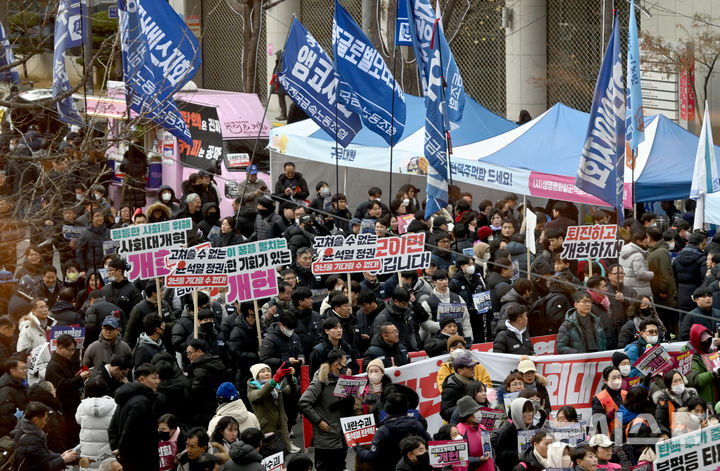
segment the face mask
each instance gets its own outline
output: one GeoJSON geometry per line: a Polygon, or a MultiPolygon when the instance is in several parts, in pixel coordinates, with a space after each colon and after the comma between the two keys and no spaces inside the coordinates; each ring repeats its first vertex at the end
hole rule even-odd
{"type": "Polygon", "coordinates": [[[76,200],[78,201],[82,201],[83,197],[83,195],[81,194],[77,194],[76,192],[76,200]]]}
{"type": "Polygon", "coordinates": [[[347,366],[345,367],[341,367],[339,370],[340,375],[345,375],[347,372],[348,368],[347,366]]]}
{"type": "Polygon", "coordinates": [[[294,331],[291,329],[283,327],[281,327],[282,333],[289,338],[293,336],[294,331]]]}
{"type": "Polygon", "coordinates": [[[161,195],[162,201],[167,202],[169,202],[171,199],[171,194],[169,193],[164,193],[161,195]]]}
{"type": "Polygon", "coordinates": [[[429,466],[429,454],[430,453],[426,452],[424,453],[416,456],[417,461],[419,465],[425,466],[429,466]]]}
{"type": "Polygon", "coordinates": [[[454,350],[453,351],[450,355],[452,359],[454,359],[464,355],[466,352],[467,351],[463,348],[458,348],[454,350]]]}
{"type": "Polygon", "coordinates": [[[701,423],[706,418],[704,413],[694,413],[694,414],[701,423]]]}
{"type": "Polygon", "coordinates": [[[97,193],[94,194],[96,200],[101,200],[103,196],[101,194],[97,193]]]}
{"type": "Polygon", "coordinates": [[[380,384],[381,381],[383,376],[383,373],[377,372],[375,373],[369,373],[368,376],[370,383],[375,385],[380,384]]]}
{"type": "Polygon", "coordinates": [[[79,274],[74,272],[72,272],[67,274],[67,280],[70,282],[75,282],[78,278],[79,274]]]}
{"type": "Polygon", "coordinates": [[[320,193],[322,196],[328,196],[330,195],[330,191],[329,188],[325,187],[323,188],[321,188],[320,193]]]}
{"type": "Polygon", "coordinates": [[[619,369],[622,375],[623,376],[627,377],[630,373],[631,369],[631,366],[629,365],[622,365],[624,366],[620,366],[619,369]]]}
{"type": "Polygon", "coordinates": [[[379,202],[377,203],[381,202],[381,198],[375,198],[375,201],[379,202]]]}
{"type": "Polygon", "coordinates": [[[407,199],[403,199],[403,205],[405,206],[409,206],[410,202],[410,200],[406,198],[407,199]]]}
{"type": "Polygon", "coordinates": [[[16,146],[15,145],[11,145],[10,144],[9,149],[12,151],[16,149],[16,146]]]}
{"type": "Polygon", "coordinates": [[[652,308],[642,308],[644,309],[640,309],[639,312],[642,317],[648,317],[652,315],[652,308]]]}
{"type": "Polygon", "coordinates": [[[201,324],[200,327],[203,332],[212,332],[214,327],[213,322],[206,322],[208,323],[201,324]]]}
{"type": "Polygon", "coordinates": [[[481,411],[477,411],[474,413],[474,417],[477,422],[480,422],[482,419],[482,413],[481,411]]]}
{"type": "Polygon", "coordinates": [[[710,352],[712,349],[712,339],[708,339],[708,340],[701,342],[701,348],[706,352],[710,352]]]}
{"type": "Polygon", "coordinates": [[[620,389],[622,382],[621,378],[616,380],[613,380],[608,383],[608,385],[612,390],[616,391],[620,389]]]}
{"type": "Polygon", "coordinates": [[[675,385],[671,387],[672,392],[677,395],[679,396],[680,395],[685,391],[685,385],[683,384],[678,384],[680,385],[675,385]]]}
{"type": "Polygon", "coordinates": [[[657,343],[659,339],[660,338],[656,335],[654,336],[650,336],[646,338],[646,340],[649,344],[653,345],[657,343]]]}
{"type": "Polygon", "coordinates": [[[170,439],[170,432],[168,431],[158,431],[158,436],[161,441],[169,441],[170,439]]]}
{"type": "Polygon", "coordinates": [[[669,250],[673,251],[675,247],[675,243],[674,241],[669,243],[668,242],[669,250]]]}
{"type": "Polygon", "coordinates": [[[475,267],[474,265],[470,265],[465,269],[465,273],[468,275],[473,275],[475,272],[475,267]]]}

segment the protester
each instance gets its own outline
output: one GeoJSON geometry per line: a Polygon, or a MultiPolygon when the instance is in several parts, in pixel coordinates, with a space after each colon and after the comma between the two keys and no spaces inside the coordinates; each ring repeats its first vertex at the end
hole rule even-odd
{"type": "Polygon", "coordinates": [[[614,366],[608,366],[603,370],[602,375],[604,383],[602,390],[592,398],[592,412],[595,423],[590,426],[601,431],[609,431],[614,434],[616,429],[617,412],[624,402],[627,392],[621,389],[622,381],[622,376],[619,369],[614,366]]]}
{"type": "Polygon", "coordinates": [[[595,315],[591,313],[592,307],[592,302],[590,294],[586,291],[576,291],[573,297],[575,307],[567,313],[566,318],[558,331],[557,340],[557,351],[559,354],[592,352],[605,350],[606,346],[606,341],[604,329],[599,319],[595,315]]]}
{"type": "Polygon", "coordinates": [[[466,396],[457,401],[457,412],[459,417],[459,421],[457,425],[457,430],[459,434],[468,444],[469,465],[466,469],[492,471],[495,469],[494,462],[489,453],[485,451],[482,432],[487,432],[486,428],[480,424],[476,418],[476,413],[483,407],[475,401],[472,397],[466,396]]]}
{"type": "Polygon", "coordinates": [[[108,429],[116,407],[114,399],[107,394],[107,386],[102,378],[98,376],[93,376],[85,384],[85,397],[79,405],[75,414],[75,419],[80,427],[79,440],[81,456],[97,461],[100,456],[111,454],[108,435],[108,429]]]}
{"type": "MultiPolygon", "coordinates": [[[[466,342],[464,338],[459,336],[451,336],[447,342],[447,349],[450,354],[450,360],[442,363],[439,368],[437,375],[437,381],[438,389],[441,393],[445,379],[449,376],[455,373],[454,364],[454,360],[459,357],[463,356],[467,353],[466,346],[466,342]]],[[[478,381],[484,383],[487,387],[492,387],[492,383],[489,375],[483,365],[478,362],[474,368],[474,378],[478,381]]]]}
{"type": "Polygon", "coordinates": [[[48,408],[39,402],[30,402],[27,407],[25,413],[11,435],[14,439],[15,461],[22,464],[23,469],[44,469],[50,471],[59,471],[65,469],[67,465],[77,459],[77,452],[69,450],[61,454],[50,451],[47,445],[46,435],[44,431],[48,422],[48,408]]]}
{"type": "Polygon", "coordinates": [[[532,402],[524,398],[516,398],[510,405],[510,416],[511,420],[506,422],[498,431],[495,440],[493,444],[496,451],[495,462],[500,469],[512,469],[521,461],[518,452],[518,431],[531,429],[534,415],[534,411],[532,402]]]}
{"type": "Polygon", "coordinates": [[[524,470],[533,471],[541,471],[549,467],[548,460],[548,452],[549,446],[554,442],[554,437],[543,430],[536,432],[532,439],[532,446],[526,449],[520,456],[520,463],[513,468],[514,471],[520,471],[524,470]]]}

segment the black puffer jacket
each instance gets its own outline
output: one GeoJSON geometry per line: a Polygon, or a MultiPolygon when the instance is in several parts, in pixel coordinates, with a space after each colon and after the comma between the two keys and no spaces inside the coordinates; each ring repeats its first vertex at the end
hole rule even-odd
{"type": "MultiPolygon", "coordinates": [[[[86,347],[99,336],[104,319],[108,316],[114,317],[120,324],[121,318],[121,309],[116,305],[104,300],[95,300],[93,304],[85,311],[85,326],[86,330],[85,345],[86,347]]],[[[127,344],[134,347],[134,343],[129,343],[127,344]]]]}
{"type": "Polygon", "coordinates": [[[198,223],[198,230],[200,230],[202,234],[201,242],[204,242],[208,240],[208,237],[213,227],[217,227],[219,230],[220,222],[220,209],[218,203],[210,202],[203,204],[202,209],[203,220],[198,223]],[[208,211],[213,208],[216,210],[216,217],[210,219],[207,215],[208,211]]]}
{"type": "Polygon", "coordinates": [[[81,401],[81,392],[84,385],[84,381],[80,376],[76,376],[77,367],[72,360],[68,360],[61,356],[56,351],[52,354],[45,373],[45,379],[51,382],[56,389],[56,395],[62,406],[62,411],[74,414],[81,401]]]}
{"type": "MultiPolygon", "coordinates": [[[[245,378],[245,382],[250,378],[250,374],[249,370],[252,365],[260,362],[259,353],[259,346],[256,326],[250,324],[243,315],[238,315],[235,319],[229,339],[226,343],[232,359],[234,360],[237,371],[238,377],[245,378]]],[[[238,382],[238,384],[244,384],[244,382],[238,382]]]]}
{"type": "Polygon", "coordinates": [[[59,300],[52,308],[50,311],[50,315],[56,322],[56,326],[61,326],[78,325],[82,326],[83,322],[80,314],[75,311],[73,305],[67,301],[63,300],[59,300]]]}
{"type": "Polygon", "coordinates": [[[497,333],[494,340],[493,347],[493,352],[521,355],[535,355],[534,348],[527,327],[522,334],[522,342],[514,331],[512,333],[504,322],[502,326],[497,333]]]}
{"type": "Polygon", "coordinates": [[[287,362],[286,367],[292,366],[288,363],[291,357],[297,359],[302,350],[301,349],[299,337],[294,332],[291,337],[287,337],[281,330],[279,324],[275,323],[268,329],[268,333],[263,340],[260,350],[260,360],[268,365],[274,372],[281,366],[283,362],[287,362]]]}
{"type": "Polygon", "coordinates": [[[450,421],[452,415],[456,408],[457,403],[459,399],[466,395],[467,391],[473,383],[477,383],[477,380],[470,380],[467,384],[458,379],[458,373],[453,373],[445,379],[442,386],[441,403],[441,409],[440,413],[442,418],[446,421],[450,421]]]}
{"type": "Polygon", "coordinates": [[[187,369],[189,383],[189,398],[193,411],[189,421],[191,425],[198,426],[206,426],[215,413],[216,407],[216,392],[224,377],[225,366],[217,355],[204,354],[189,365],[187,369]]]}
{"type": "Polygon", "coordinates": [[[299,337],[301,344],[301,349],[306,358],[309,358],[313,348],[318,342],[320,334],[324,332],[322,325],[323,321],[319,313],[312,310],[300,310],[295,313],[297,324],[294,330],[296,335],[299,337]]]}
{"type": "Polygon", "coordinates": [[[3,374],[0,378],[0,436],[4,436],[10,433],[17,424],[17,419],[15,415],[16,409],[24,410],[28,402],[27,391],[20,380],[11,376],[9,372],[3,374]]]}
{"type": "Polygon", "coordinates": [[[673,274],[678,286],[678,308],[687,311],[695,307],[695,305],[691,298],[693,291],[702,284],[706,271],[706,254],[694,245],[689,244],[682,250],[681,250],[672,262],[673,274]]]}
{"type": "Polygon", "coordinates": [[[60,471],[65,469],[66,465],[61,455],[49,450],[45,433],[33,423],[23,417],[11,434],[14,440],[16,453],[15,459],[15,463],[22,464],[21,470],[25,471],[60,471]]]}
{"type": "Polygon", "coordinates": [[[110,240],[110,230],[104,225],[100,227],[93,226],[88,228],[81,233],[76,246],[76,260],[79,265],[81,271],[86,271],[91,268],[102,267],[102,260],[104,256],[103,247],[103,242],[110,240]]]}
{"type": "Polygon", "coordinates": [[[250,445],[240,441],[231,445],[229,451],[230,461],[226,462],[223,468],[224,471],[265,471],[265,467],[260,464],[263,458],[257,450],[250,445]]]}
{"type": "Polygon", "coordinates": [[[134,285],[124,278],[124,280],[112,282],[102,288],[102,292],[106,301],[119,307],[122,311],[121,324],[120,328],[124,330],[126,324],[133,307],[142,301],[142,296],[134,285]]]}
{"type": "Polygon", "coordinates": [[[371,447],[368,449],[362,447],[354,448],[360,459],[372,463],[372,470],[389,471],[394,471],[396,466],[402,455],[399,448],[399,442],[404,438],[410,435],[415,435],[424,438],[427,442],[431,439],[421,424],[416,418],[405,415],[400,415],[396,416],[390,416],[383,421],[378,429],[373,439],[371,447]]]}
{"type": "Polygon", "coordinates": [[[109,442],[112,450],[119,450],[120,460],[125,470],[136,471],[155,471],[159,469],[158,438],[156,418],[153,413],[153,404],[156,398],[156,393],[138,381],[122,385],[115,393],[116,409],[108,429],[109,442]]]}

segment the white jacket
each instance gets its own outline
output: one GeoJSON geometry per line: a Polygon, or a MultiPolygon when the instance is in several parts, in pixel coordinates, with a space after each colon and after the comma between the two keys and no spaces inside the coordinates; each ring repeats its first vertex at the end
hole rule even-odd
{"type": "MultiPolygon", "coordinates": [[[[19,332],[17,346],[17,352],[28,348],[32,350],[33,349],[48,342],[45,329],[42,328],[40,322],[34,314],[30,312],[21,319],[19,323],[19,332]]],[[[52,325],[52,320],[48,317],[48,326],[52,325]]]]}
{"type": "Polygon", "coordinates": [[[112,450],[109,444],[108,430],[116,405],[114,399],[108,396],[88,398],[81,401],[75,415],[75,419],[81,428],[80,433],[80,456],[95,459],[104,454],[110,454],[112,450]]]}
{"type": "Polygon", "coordinates": [[[625,286],[636,290],[638,297],[643,296],[647,296],[652,300],[652,293],[650,281],[654,278],[654,272],[650,271],[647,260],[647,252],[635,243],[628,243],[622,248],[619,259],[619,263],[624,270],[625,274],[625,286]]]}
{"type": "Polygon", "coordinates": [[[210,421],[207,429],[209,434],[212,435],[216,425],[223,416],[230,416],[236,419],[239,425],[238,431],[238,435],[247,428],[261,428],[258,420],[255,415],[247,410],[242,400],[238,400],[221,405],[217,408],[215,416],[210,421]]]}

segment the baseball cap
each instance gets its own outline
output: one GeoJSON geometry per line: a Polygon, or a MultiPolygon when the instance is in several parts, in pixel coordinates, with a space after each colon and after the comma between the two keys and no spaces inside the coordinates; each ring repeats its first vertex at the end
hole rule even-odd
{"type": "Polygon", "coordinates": [[[350,225],[351,227],[355,225],[361,225],[362,223],[360,219],[358,218],[352,218],[350,221],[350,225]]]}
{"type": "Polygon", "coordinates": [[[536,367],[534,363],[531,360],[527,359],[519,362],[518,367],[518,371],[521,373],[525,373],[531,371],[536,371],[536,367]]]}
{"type": "Polygon", "coordinates": [[[308,215],[304,215],[300,217],[299,221],[300,225],[303,225],[307,223],[312,221],[312,216],[308,215]]]}
{"type": "Polygon", "coordinates": [[[119,325],[118,320],[114,317],[110,316],[106,316],[102,323],[102,327],[108,326],[113,328],[114,329],[118,329],[119,325]]]}
{"type": "Polygon", "coordinates": [[[253,164],[248,167],[248,170],[247,170],[249,174],[253,174],[253,175],[258,173],[258,169],[256,165],[253,164]]]}
{"type": "Polygon", "coordinates": [[[614,442],[609,439],[607,435],[601,434],[595,434],[589,441],[589,446],[594,447],[599,446],[604,448],[613,446],[614,442]]]}
{"type": "Polygon", "coordinates": [[[454,359],[453,367],[456,371],[459,368],[469,367],[473,367],[480,362],[473,360],[469,353],[460,356],[454,359]]]}

